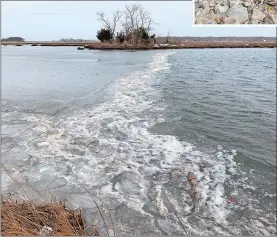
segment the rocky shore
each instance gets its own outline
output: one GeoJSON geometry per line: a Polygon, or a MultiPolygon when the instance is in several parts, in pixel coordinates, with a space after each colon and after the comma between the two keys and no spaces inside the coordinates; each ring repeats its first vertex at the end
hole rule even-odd
{"type": "Polygon", "coordinates": [[[277,0],[195,0],[195,24],[277,24],[277,0]]]}

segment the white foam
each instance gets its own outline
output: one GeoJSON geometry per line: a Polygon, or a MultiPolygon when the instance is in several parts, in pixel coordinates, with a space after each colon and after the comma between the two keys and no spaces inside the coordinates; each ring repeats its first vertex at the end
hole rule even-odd
{"type": "Polygon", "coordinates": [[[265,192],[264,195],[265,196],[272,197],[270,198],[275,197],[276,197],[276,194],[271,194],[267,192],[265,192]]]}

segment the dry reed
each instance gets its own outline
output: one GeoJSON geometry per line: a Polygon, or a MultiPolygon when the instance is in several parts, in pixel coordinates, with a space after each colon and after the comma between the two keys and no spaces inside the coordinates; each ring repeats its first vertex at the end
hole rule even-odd
{"type": "MultiPolygon", "coordinates": [[[[27,236],[44,235],[40,233],[44,226],[52,229],[46,235],[59,236],[85,236],[89,235],[85,232],[85,221],[80,210],[73,210],[67,209],[64,202],[57,202],[37,204],[27,201],[23,200],[19,201],[13,200],[9,200],[5,201],[2,201],[1,210],[1,236],[27,236]]],[[[97,228],[91,226],[90,235],[99,235],[99,232],[97,228]]]]}

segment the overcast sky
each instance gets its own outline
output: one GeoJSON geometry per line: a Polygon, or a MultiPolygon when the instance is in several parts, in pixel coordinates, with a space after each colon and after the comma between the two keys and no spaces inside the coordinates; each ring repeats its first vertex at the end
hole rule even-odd
{"type": "Polygon", "coordinates": [[[192,27],[192,2],[172,1],[151,1],[147,2],[131,1],[61,1],[10,1],[1,1],[1,38],[12,36],[20,36],[28,40],[58,40],[62,38],[71,38],[94,39],[97,31],[102,25],[97,19],[96,13],[103,10],[109,17],[115,11],[119,9],[123,9],[125,4],[140,3],[152,14],[153,19],[159,24],[155,26],[155,33],[158,35],[167,35],[169,28],[172,36],[272,36],[276,36],[276,28],[268,27],[230,27],[226,28],[220,27],[192,27]]]}

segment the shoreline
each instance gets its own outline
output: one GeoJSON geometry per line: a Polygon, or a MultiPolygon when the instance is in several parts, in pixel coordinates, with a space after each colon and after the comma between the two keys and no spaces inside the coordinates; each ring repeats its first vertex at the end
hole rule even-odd
{"type": "Polygon", "coordinates": [[[93,42],[78,42],[74,43],[70,42],[1,42],[1,45],[6,46],[20,46],[29,45],[35,47],[83,47],[89,50],[124,50],[128,51],[133,50],[137,51],[140,50],[155,50],[178,49],[194,49],[217,48],[277,48],[277,42],[269,42],[259,41],[255,42],[239,41],[226,42],[218,41],[186,41],[188,42],[183,42],[177,45],[172,45],[156,47],[150,46],[138,46],[114,44],[93,42]]]}

